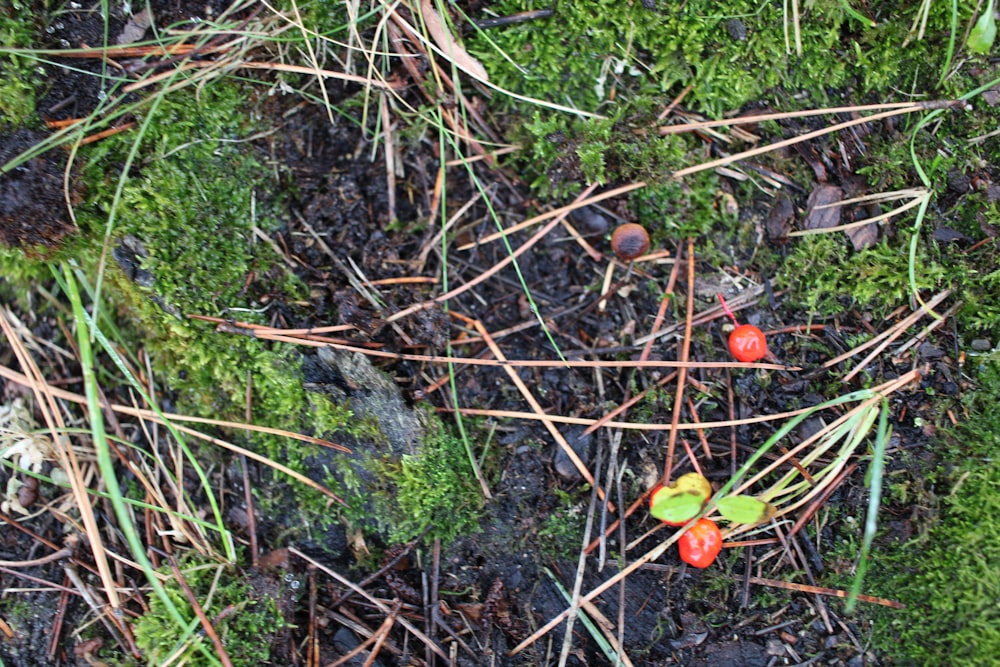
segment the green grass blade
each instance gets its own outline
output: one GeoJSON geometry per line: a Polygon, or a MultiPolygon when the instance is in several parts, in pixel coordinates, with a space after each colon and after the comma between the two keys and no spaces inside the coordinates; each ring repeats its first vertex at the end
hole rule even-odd
{"type": "Polygon", "coordinates": [[[884,460],[887,443],[890,435],[890,430],[888,426],[888,416],[889,410],[888,401],[883,398],[879,420],[879,424],[874,446],[873,456],[870,473],[871,477],[869,503],[861,552],[854,580],[847,599],[846,609],[847,613],[853,613],[869,562],[869,556],[874,537],[877,529],[877,515],[881,500],[881,494],[884,471],[884,460]]]}
{"type": "MultiPolygon", "coordinates": [[[[93,351],[90,342],[89,317],[84,308],[73,272],[69,266],[63,265],[63,279],[76,321],[77,338],[91,434],[98,466],[117,520],[117,526],[129,546],[130,554],[140,567],[153,591],[161,601],[173,621],[180,627],[186,627],[191,621],[184,618],[168,594],[148,557],[125,502],[111,455],[98,392],[93,351]]],[[[220,665],[218,658],[211,654],[203,643],[199,641],[198,646],[202,654],[214,665],[220,665]]],[[[53,267],[52,272],[56,273],[57,269],[53,267]]]]}

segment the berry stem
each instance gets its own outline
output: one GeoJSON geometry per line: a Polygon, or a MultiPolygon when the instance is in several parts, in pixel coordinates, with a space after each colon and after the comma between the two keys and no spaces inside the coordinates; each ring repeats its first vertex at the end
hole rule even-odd
{"type": "Polygon", "coordinates": [[[738,326],[739,324],[734,314],[730,309],[727,304],[723,296],[720,292],[717,292],[717,296],[723,309],[725,313],[732,321],[734,325],[738,326]]]}

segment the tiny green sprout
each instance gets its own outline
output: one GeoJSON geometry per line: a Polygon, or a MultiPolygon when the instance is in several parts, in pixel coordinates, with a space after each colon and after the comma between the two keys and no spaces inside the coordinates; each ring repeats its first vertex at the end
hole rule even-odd
{"type": "Polygon", "coordinates": [[[994,0],[990,0],[986,8],[969,34],[966,44],[969,50],[974,53],[981,54],[986,54],[991,48],[994,42],[997,30],[994,12],[994,0]]]}

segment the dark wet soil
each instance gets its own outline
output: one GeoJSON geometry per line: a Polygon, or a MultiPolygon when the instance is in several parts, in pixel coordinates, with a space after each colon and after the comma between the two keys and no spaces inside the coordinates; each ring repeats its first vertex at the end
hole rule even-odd
{"type": "MultiPolygon", "coordinates": [[[[400,148],[404,176],[396,180],[393,217],[382,155],[370,156],[370,145],[354,123],[310,105],[292,110],[274,102],[269,110],[283,128],[257,147],[282,163],[289,224],[273,236],[310,288],[309,305],[278,304],[273,324],[288,327],[352,324],[356,343],[380,343],[387,351],[435,353],[462,332],[440,307],[425,309],[388,327],[383,317],[440,293],[427,285],[395,285],[379,292],[386,305],[380,313],[358,294],[344,269],[353,261],[370,281],[438,273],[440,259],[430,219],[437,160],[432,143],[418,143],[400,148]]],[[[408,617],[440,643],[455,641],[458,665],[544,665],[560,652],[563,625],[513,658],[508,651],[568,606],[556,583],[571,591],[590,492],[539,422],[510,421],[496,431],[497,465],[481,529],[441,548],[434,569],[433,544],[422,544],[367,587],[377,597],[401,599],[408,617]],[[554,536],[552,516],[566,516],[567,534],[554,536]]],[[[754,563],[768,547],[752,547],[703,572],[682,565],[673,550],[596,599],[595,608],[615,625],[624,618],[624,648],[636,665],[765,666],[813,661],[828,665],[878,664],[864,650],[865,631],[816,596],[748,585],[744,574],[771,577],[754,563]]],[[[602,310],[597,297],[604,266],[555,233],[520,258],[521,272],[563,355],[591,359],[599,352],[622,359],[636,359],[642,348],[633,342],[650,327],[671,270],[670,263],[634,271],[602,310]]],[[[302,646],[308,628],[319,627],[316,664],[325,664],[359,643],[342,620],[347,613],[376,628],[385,616],[356,599],[339,603],[344,592],[287,554],[277,558],[279,569],[248,573],[262,590],[277,586],[285,568],[311,589],[286,611],[294,627],[280,631],[271,665],[306,664],[302,646]]],[[[5,244],[52,246],[73,230],[64,212],[63,167],[54,151],[0,178],[0,233],[5,244]]],[[[822,401],[810,393],[838,370],[804,373],[701,370],[691,375],[705,389],[698,417],[703,421],[728,420],[731,382],[734,417],[780,412],[822,401]]],[[[583,370],[534,368],[519,371],[547,413],[596,419],[627,396],[651,386],[665,374],[583,370]]],[[[450,308],[481,321],[490,332],[514,330],[499,341],[509,359],[553,358],[558,354],[536,324],[515,272],[508,267],[495,278],[451,301],[450,308]]],[[[38,611],[66,607],[61,638],[52,638],[52,614],[39,612],[30,633],[0,646],[5,665],[87,664],[70,633],[88,617],[88,610],[75,594],[62,602],[58,593],[26,593],[23,600],[38,611]]],[[[617,463],[628,471],[620,486],[626,505],[656,480],[662,467],[665,436],[627,433],[617,463]]],[[[457,371],[461,404],[481,409],[526,410],[502,368],[476,367],[457,371]]],[[[706,476],[718,483],[773,430],[763,424],[713,432],[707,438],[706,476]]],[[[814,369],[821,360],[817,346],[839,353],[849,346],[829,328],[811,336],[783,333],[770,337],[770,347],[781,362],[814,369]]],[[[443,392],[430,388],[442,371],[412,362],[380,363],[397,382],[408,401],[448,407],[443,392]]],[[[477,167],[503,220],[521,220],[538,206],[510,173],[502,179],[479,163],[477,167]]],[[[508,255],[500,243],[454,252],[448,260],[452,285],[463,284],[508,255]]],[[[575,223],[601,252],[607,253],[606,230],[630,216],[623,200],[578,214],[575,223]]],[[[358,570],[342,528],[304,550],[358,580],[371,573],[358,570]]],[[[923,386],[945,394],[958,391],[946,334],[921,354],[932,365],[923,386]]],[[[426,664],[424,648],[396,630],[374,665],[426,664]]],[[[562,430],[591,469],[607,465],[610,447],[604,434],[580,439],[580,427],[562,430]]],[[[96,93],[72,78],[48,92],[53,105],[72,88],[75,101],[59,106],[68,117],[85,113],[96,103],[96,93]]],[[[583,575],[583,590],[588,592],[615,572],[623,549],[619,532],[606,541],[607,563],[599,572],[592,556],[583,575]]],[[[851,563],[827,562],[813,544],[836,539],[838,526],[831,522],[817,535],[797,539],[815,574],[826,568],[848,568],[851,563]]],[[[725,336],[719,320],[706,326],[692,348],[692,359],[724,359],[725,336]]],[[[846,515],[859,512],[866,502],[861,470],[828,500],[846,515]]],[[[609,664],[585,628],[576,623],[570,665],[609,664]]],[[[767,331],[802,322],[774,296],[770,307],[745,316],[767,331]]],[[[769,202],[741,202],[742,213],[781,233],[788,216],[769,202]]],[[[673,407],[672,382],[642,406],[642,420],[669,424],[673,407]]],[[[493,231],[481,202],[472,205],[459,227],[458,240],[480,238],[493,231]]],[[[33,537],[5,530],[0,535],[0,559],[22,559],[33,537]]],[[[20,130],[0,143],[0,161],[39,140],[39,134],[20,130]]],[[[449,212],[476,196],[467,179],[455,178],[447,193],[449,212]]],[[[261,553],[279,554],[280,516],[261,528],[261,553]]],[[[66,18],[61,37],[75,46],[87,38],[84,17],[66,18]]],[[[897,426],[898,446],[918,451],[926,444],[928,433],[897,426]]],[[[663,339],[653,347],[651,359],[676,360],[680,335],[663,339]]],[[[626,522],[626,543],[655,527],[643,511],[626,522]]],[[[841,331],[868,327],[863,313],[847,312],[838,322],[841,331]]],[[[61,565],[29,570],[44,581],[65,581],[61,565]]],[[[905,370],[886,364],[873,367],[871,376],[886,380],[905,370]]],[[[179,20],[204,6],[169,2],[179,20]]],[[[913,414],[931,409],[915,400],[899,398],[913,414]]],[[[334,99],[352,96],[354,89],[332,86],[334,99]]],[[[58,526],[34,524],[37,533],[56,535],[58,526]]],[[[698,262],[698,275],[712,276],[718,269],[698,262]]],[[[649,541],[624,555],[629,561],[649,548],[649,541]]],[[[900,535],[912,530],[905,517],[894,524],[900,535]]],[[[752,247],[735,251],[737,263],[748,260],[752,247]]],[[[481,344],[461,351],[470,356],[484,354],[481,344]]],[[[3,572],[4,587],[22,584],[3,572]]],[[[400,545],[381,544],[390,554],[403,551],[400,545]]],[[[515,247],[527,236],[512,236],[515,247]]]]}

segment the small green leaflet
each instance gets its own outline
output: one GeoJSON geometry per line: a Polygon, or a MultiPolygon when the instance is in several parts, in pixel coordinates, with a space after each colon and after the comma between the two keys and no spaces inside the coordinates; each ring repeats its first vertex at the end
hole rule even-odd
{"type": "Polygon", "coordinates": [[[974,53],[983,54],[988,53],[994,42],[996,36],[997,30],[994,14],[994,1],[991,0],[983,14],[982,14],[969,34],[967,41],[967,48],[974,53]]]}
{"type": "Polygon", "coordinates": [[[745,524],[756,524],[767,520],[775,513],[775,507],[752,496],[730,496],[719,499],[716,504],[717,508],[721,515],[731,522],[745,524]]]}
{"type": "Polygon", "coordinates": [[[649,513],[657,519],[671,524],[682,525],[696,516],[703,506],[704,501],[700,494],[694,493],[680,493],[672,496],[665,493],[660,493],[655,497],[649,513]]]}

